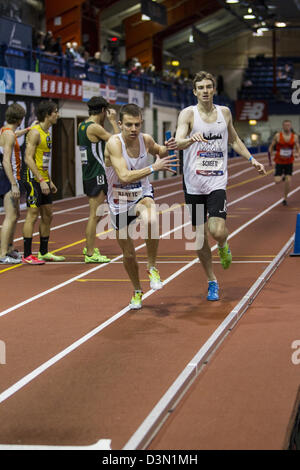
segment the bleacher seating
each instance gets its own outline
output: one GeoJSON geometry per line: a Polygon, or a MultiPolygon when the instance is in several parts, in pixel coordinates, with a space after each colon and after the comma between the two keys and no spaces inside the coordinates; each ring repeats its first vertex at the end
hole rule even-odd
{"type": "Polygon", "coordinates": [[[277,91],[274,95],[273,86],[273,58],[258,57],[256,58],[250,58],[248,62],[248,67],[245,72],[242,86],[238,94],[238,99],[266,99],[270,102],[290,102],[292,90],[291,88],[294,74],[294,63],[296,59],[287,57],[277,58],[276,65],[276,87],[277,91]]]}

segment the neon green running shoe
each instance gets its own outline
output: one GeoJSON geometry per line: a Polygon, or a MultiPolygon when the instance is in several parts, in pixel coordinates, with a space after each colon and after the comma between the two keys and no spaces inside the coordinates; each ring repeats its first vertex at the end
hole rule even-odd
{"type": "Polygon", "coordinates": [[[65,261],[65,257],[61,256],[54,255],[54,254],[49,252],[44,255],[42,255],[39,251],[38,256],[38,258],[39,260],[59,262],[65,261]]]}
{"type": "Polygon", "coordinates": [[[162,288],[163,286],[162,281],[161,281],[159,272],[156,267],[151,267],[148,271],[148,273],[150,281],[150,285],[151,289],[156,290],[158,290],[162,288]]]}
{"type": "Polygon", "coordinates": [[[87,250],[85,246],[82,251],[82,252],[85,256],[85,258],[91,259],[89,258],[94,258],[95,254],[101,261],[91,261],[84,259],[86,263],[109,263],[110,260],[111,259],[106,256],[101,254],[98,248],[94,248],[94,252],[92,256],[87,256],[87,250]]]}
{"type": "Polygon", "coordinates": [[[143,292],[139,291],[134,291],[134,293],[133,297],[132,297],[129,305],[130,309],[141,309],[142,307],[142,300],[143,292]]]}
{"type": "Polygon", "coordinates": [[[218,250],[220,258],[221,263],[224,269],[228,269],[230,266],[232,262],[232,255],[228,244],[227,242],[223,248],[219,247],[218,246],[218,250]]]}
{"type": "Polygon", "coordinates": [[[84,257],[85,263],[106,263],[110,262],[110,260],[109,258],[94,251],[93,255],[91,256],[85,255],[85,259],[84,257]]]}

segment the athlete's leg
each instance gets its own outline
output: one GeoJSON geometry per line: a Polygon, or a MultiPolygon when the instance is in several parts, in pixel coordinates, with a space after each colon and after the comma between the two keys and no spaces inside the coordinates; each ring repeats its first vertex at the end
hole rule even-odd
{"type": "Polygon", "coordinates": [[[224,246],[226,242],[228,236],[228,232],[225,219],[224,219],[220,217],[210,217],[208,221],[208,229],[213,238],[217,241],[220,247],[224,246]]]}
{"type": "Polygon", "coordinates": [[[122,250],[123,256],[123,264],[126,271],[131,281],[135,291],[140,290],[141,292],[141,286],[139,277],[139,273],[138,264],[136,258],[135,250],[133,242],[129,235],[127,226],[121,229],[116,231],[116,237],[119,245],[122,250]]]}
{"type": "Polygon", "coordinates": [[[39,232],[41,237],[48,237],[49,239],[50,232],[50,228],[53,216],[53,213],[52,204],[44,204],[40,206],[40,212],[41,218],[39,228],[39,232]]]}
{"type": "Polygon", "coordinates": [[[291,175],[285,175],[284,188],[284,199],[286,202],[289,192],[290,192],[291,182],[291,175]]]}
{"type": "Polygon", "coordinates": [[[5,217],[2,225],[1,236],[1,258],[7,254],[9,250],[9,246],[13,238],[17,220],[19,216],[19,200],[12,197],[11,190],[5,194],[3,202],[4,206],[5,213],[5,217]]]}
{"type": "Polygon", "coordinates": [[[26,238],[32,238],[33,230],[34,230],[34,226],[39,214],[39,208],[37,207],[28,207],[27,210],[26,216],[23,228],[23,236],[26,238]]]}
{"type": "Polygon", "coordinates": [[[101,217],[97,215],[97,210],[100,205],[104,202],[105,198],[105,194],[102,190],[97,196],[93,197],[89,197],[89,217],[86,228],[86,250],[87,250],[86,254],[91,257],[93,255],[95,246],[96,230],[97,225],[101,217]]]}
{"type": "Polygon", "coordinates": [[[155,203],[152,198],[146,197],[139,202],[136,207],[136,213],[140,218],[144,226],[146,232],[145,235],[145,240],[147,249],[148,265],[147,264],[148,270],[151,268],[156,266],[156,261],[159,242],[159,231],[158,220],[155,203]]]}
{"type": "Polygon", "coordinates": [[[200,237],[204,236],[202,244],[201,242],[202,247],[195,250],[206,274],[208,281],[212,281],[217,280],[213,270],[212,257],[211,249],[209,244],[208,237],[208,223],[206,222],[204,226],[193,226],[192,228],[195,233],[196,231],[196,241],[200,237]],[[202,235],[203,230],[204,234],[202,235]]]}

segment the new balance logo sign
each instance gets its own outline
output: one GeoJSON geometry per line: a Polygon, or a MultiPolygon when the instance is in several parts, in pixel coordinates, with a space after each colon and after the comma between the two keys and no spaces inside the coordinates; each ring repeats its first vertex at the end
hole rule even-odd
{"type": "Polygon", "coordinates": [[[236,103],[236,111],[237,119],[241,121],[252,120],[250,119],[257,120],[267,120],[267,106],[266,102],[260,101],[246,101],[238,100],[236,103]]]}

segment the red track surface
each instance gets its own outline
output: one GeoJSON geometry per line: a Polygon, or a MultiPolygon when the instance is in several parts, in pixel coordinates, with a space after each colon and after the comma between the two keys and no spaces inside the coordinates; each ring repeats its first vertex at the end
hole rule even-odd
{"type": "MultiPolygon", "coordinates": [[[[213,304],[206,301],[207,284],[201,267],[196,263],[166,284],[163,289],[145,298],[141,311],[128,311],[61,358],[57,355],[122,310],[128,305],[132,291],[120,259],[107,265],[87,265],[83,263],[82,251],[86,221],[74,222],[88,216],[87,200],[83,197],[62,201],[54,205],[53,228],[71,222],[75,223],[51,231],[50,248],[66,256],[66,263],[5,268],[0,271],[1,306],[0,315],[0,339],[6,344],[6,365],[0,364],[0,444],[76,446],[90,445],[101,439],[111,439],[111,449],[122,449],[159,400],[200,348],[245,294],[295,231],[296,215],[300,210],[300,191],[289,197],[288,207],[278,204],[232,237],[230,241],[234,262],[228,271],[222,270],[215,252],[216,272],[221,288],[221,300],[213,304]],[[35,370],[34,377],[24,378],[35,370]]],[[[299,287],[300,259],[287,257],[249,309],[222,344],[151,443],[148,449],[279,449],[286,448],[298,393],[300,365],[292,364],[292,341],[300,340],[299,287]]],[[[249,170],[230,179],[227,193],[229,205],[228,227],[231,233],[268,208],[282,197],[282,187],[272,186],[235,203],[237,199],[273,182],[271,168],[267,177],[261,177],[240,158],[230,162],[230,176],[249,170]]],[[[174,235],[160,241],[158,263],[162,279],[166,279],[195,258],[195,252],[185,250],[186,239],[175,239],[174,235]]],[[[158,204],[183,204],[180,178],[156,182],[155,198],[158,204]]],[[[99,240],[98,245],[103,253],[113,258],[121,255],[115,239],[99,240]]],[[[149,290],[145,263],[140,263],[140,271],[144,293],[149,290]]],[[[293,177],[293,189],[300,188],[300,172],[293,177]]],[[[137,251],[139,261],[146,261],[144,247],[137,251]]],[[[20,238],[23,224],[19,222],[15,239],[20,238]]],[[[15,245],[22,250],[22,240],[15,245]]],[[[262,161],[267,165],[267,157],[261,156],[262,161]]],[[[141,239],[136,242],[137,247],[143,243],[141,239]]]]}

